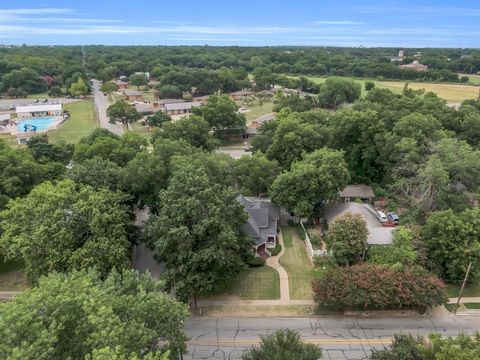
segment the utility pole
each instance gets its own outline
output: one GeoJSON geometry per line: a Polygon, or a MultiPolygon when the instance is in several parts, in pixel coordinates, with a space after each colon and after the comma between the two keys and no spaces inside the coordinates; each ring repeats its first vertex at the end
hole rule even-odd
{"type": "Polygon", "coordinates": [[[454,311],[454,313],[455,315],[459,306],[461,297],[469,275],[471,269],[472,263],[472,261],[470,261],[468,266],[467,269],[460,291],[458,296],[456,305],[454,311]]]}

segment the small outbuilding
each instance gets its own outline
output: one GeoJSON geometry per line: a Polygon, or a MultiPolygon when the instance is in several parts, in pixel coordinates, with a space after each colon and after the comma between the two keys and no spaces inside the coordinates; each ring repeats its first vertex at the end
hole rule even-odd
{"type": "Polygon", "coordinates": [[[375,199],[375,195],[372,188],[367,185],[358,184],[360,185],[347,185],[343,190],[338,193],[340,200],[344,203],[357,201],[359,200],[365,203],[372,203],[375,199]]]}
{"type": "Polygon", "coordinates": [[[125,90],[124,93],[125,97],[130,101],[138,101],[142,100],[142,95],[139,91],[135,90],[125,90]]]}

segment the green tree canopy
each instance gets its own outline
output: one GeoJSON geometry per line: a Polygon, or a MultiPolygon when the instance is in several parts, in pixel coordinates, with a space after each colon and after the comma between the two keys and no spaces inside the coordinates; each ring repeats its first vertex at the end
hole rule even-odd
{"type": "Polygon", "coordinates": [[[346,103],[351,103],[360,98],[361,92],[361,86],[360,84],[348,79],[337,77],[332,77],[327,79],[324,83],[320,85],[318,100],[318,106],[325,108],[329,108],[336,109],[340,106],[346,103]]]}
{"type": "Polygon", "coordinates": [[[218,142],[210,132],[209,124],[202,118],[195,115],[191,115],[174,122],[166,122],[161,129],[155,129],[155,130],[152,136],[152,142],[154,143],[159,139],[183,140],[187,142],[192,146],[203,149],[207,151],[211,151],[217,147],[218,142]]]}
{"type": "Polygon", "coordinates": [[[262,153],[257,153],[252,156],[245,155],[238,159],[235,163],[234,175],[237,186],[242,194],[249,195],[259,196],[263,194],[267,194],[271,185],[280,171],[280,167],[276,161],[268,160],[262,153]]]}
{"type": "Polygon", "coordinates": [[[147,242],[154,250],[156,259],[166,264],[165,276],[169,287],[175,286],[177,292],[184,300],[192,296],[196,298],[200,293],[213,290],[219,280],[227,280],[238,274],[244,267],[244,261],[251,255],[251,240],[239,232],[240,226],[246,219],[246,215],[240,203],[236,201],[234,195],[209,178],[207,169],[188,162],[182,162],[182,166],[174,167],[168,187],[160,192],[158,215],[150,217],[145,233],[147,242]]]}
{"type": "Polygon", "coordinates": [[[130,76],[129,81],[131,85],[137,86],[137,89],[140,90],[140,86],[145,85],[147,85],[148,81],[147,75],[144,73],[135,73],[130,76]]]}
{"type": "Polygon", "coordinates": [[[480,275],[479,258],[480,260],[480,208],[473,208],[457,214],[450,209],[445,211],[436,212],[431,214],[422,230],[422,238],[428,249],[428,255],[430,260],[443,279],[450,281],[461,281],[465,275],[469,262],[473,262],[472,270],[470,279],[477,279],[480,275]]]}
{"type": "Polygon", "coordinates": [[[226,95],[211,95],[208,100],[207,104],[192,109],[193,114],[203,117],[207,122],[211,128],[218,129],[224,129],[232,127],[244,127],[246,120],[244,115],[237,113],[236,103],[226,95]]]}
{"type": "Polygon", "coordinates": [[[350,177],[346,164],[343,158],[343,152],[324,148],[305,155],[303,160],[293,163],[290,171],[283,172],[276,178],[272,185],[270,192],[273,200],[277,203],[284,205],[289,211],[294,212],[297,216],[308,217],[313,213],[315,206],[325,200],[329,200],[335,198],[339,189],[344,188],[350,177]]]}
{"type": "Polygon", "coordinates": [[[366,222],[360,214],[355,214],[347,212],[339,216],[329,225],[328,236],[328,243],[334,260],[337,264],[346,265],[356,264],[362,260],[367,247],[368,230],[366,226],[366,222]]]}
{"type": "Polygon", "coordinates": [[[266,359],[273,360],[318,360],[322,358],[322,349],[312,344],[308,344],[303,341],[302,340],[298,332],[288,329],[282,329],[267,335],[261,335],[261,341],[260,345],[249,349],[242,355],[242,360],[262,360],[266,359]]]}
{"type": "Polygon", "coordinates": [[[29,280],[35,281],[41,276],[53,271],[62,272],[93,267],[105,275],[113,267],[124,268],[130,265],[130,244],[128,236],[129,217],[127,207],[123,204],[127,199],[124,194],[112,192],[106,189],[95,190],[89,186],[77,185],[73,181],[65,180],[55,184],[45,182],[35,187],[28,196],[16,199],[8,204],[7,208],[0,213],[0,221],[2,232],[0,239],[0,249],[7,259],[22,260],[25,264],[25,274],[29,280]]]}
{"type": "Polygon", "coordinates": [[[163,124],[172,120],[171,116],[166,113],[167,112],[161,111],[157,111],[156,113],[147,117],[146,121],[147,125],[151,126],[152,127],[161,127],[163,124]]]}
{"type": "Polygon", "coordinates": [[[109,106],[107,110],[107,114],[109,118],[109,123],[115,123],[119,122],[123,124],[128,129],[130,124],[139,120],[142,116],[136,109],[124,100],[120,100],[109,106]]]}
{"type": "Polygon", "coordinates": [[[162,292],[161,284],[157,283],[148,275],[141,275],[131,270],[120,272],[113,271],[104,281],[98,272],[72,272],[68,274],[54,273],[40,279],[38,286],[24,292],[10,301],[0,305],[0,358],[5,359],[38,359],[61,360],[65,359],[118,360],[154,360],[167,359],[161,355],[169,351],[171,359],[178,359],[180,354],[184,352],[187,338],[183,328],[183,321],[187,315],[187,308],[162,292]]]}
{"type": "Polygon", "coordinates": [[[82,78],[78,78],[77,82],[72,83],[70,87],[69,86],[69,91],[71,95],[76,97],[85,96],[88,92],[88,88],[82,78]]]}

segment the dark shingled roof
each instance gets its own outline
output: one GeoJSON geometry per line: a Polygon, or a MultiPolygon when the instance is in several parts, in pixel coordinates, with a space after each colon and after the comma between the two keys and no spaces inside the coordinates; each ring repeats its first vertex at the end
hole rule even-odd
{"type": "Polygon", "coordinates": [[[237,199],[244,207],[249,216],[247,221],[243,226],[243,230],[246,234],[254,239],[256,247],[266,242],[269,236],[277,236],[277,223],[280,218],[280,210],[278,205],[274,204],[267,198],[244,197],[243,195],[239,195],[237,199]]]}

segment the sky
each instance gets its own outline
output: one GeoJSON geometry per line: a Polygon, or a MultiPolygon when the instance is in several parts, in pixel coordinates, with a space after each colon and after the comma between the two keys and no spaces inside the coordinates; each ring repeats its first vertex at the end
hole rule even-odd
{"type": "Polygon", "coordinates": [[[300,45],[304,46],[431,47],[480,48],[480,0],[350,0],[242,0],[74,0],[0,0],[0,44],[74,45],[82,44],[129,45],[228,45],[255,46],[300,45]]]}

